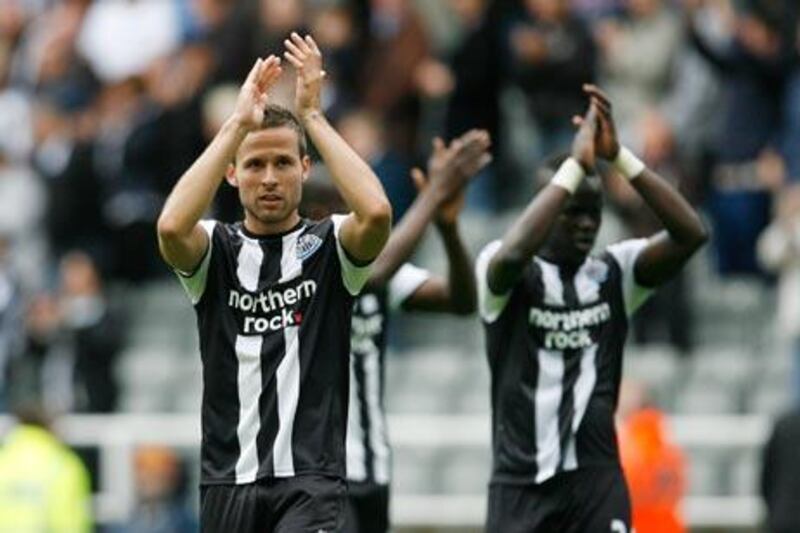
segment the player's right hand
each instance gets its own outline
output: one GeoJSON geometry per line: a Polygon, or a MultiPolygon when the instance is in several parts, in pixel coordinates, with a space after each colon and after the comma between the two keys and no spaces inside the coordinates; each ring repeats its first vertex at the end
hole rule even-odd
{"type": "Polygon", "coordinates": [[[259,58],[255,63],[242,86],[239,93],[233,115],[233,119],[238,126],[250,131],[259,128],[262,122],[268,99],[268,92],[282,74],[281,59],[271,54],[267,59],[259,58]]]}

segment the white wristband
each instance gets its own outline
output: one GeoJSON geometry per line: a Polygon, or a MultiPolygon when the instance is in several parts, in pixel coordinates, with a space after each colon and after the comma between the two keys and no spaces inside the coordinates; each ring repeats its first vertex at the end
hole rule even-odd
{"type": "Polygon", "coordinates": [[[560,187],[566,190],[572,195],[578,187],[585,176],[585,172],[582,166],[573,158],[569,156],[561,165],[556,173],[551,180],[552,184],[560,187]]]}
{"type": "Polygon", "coordinates": [[[646,166],[642,161],[627,148],[623,146],[621,146],[617,157],[613,163],[614,167],[623,175],[628,179],[631,180],[637,177],[645,170],[646,166]]]}

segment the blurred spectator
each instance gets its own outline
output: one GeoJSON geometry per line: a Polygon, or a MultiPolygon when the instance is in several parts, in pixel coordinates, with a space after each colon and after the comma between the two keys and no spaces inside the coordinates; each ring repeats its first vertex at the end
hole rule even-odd
{"type": "Polygon", "coordinates": [[[26,406],[15,410],[19,423],[6,438],[5,444],[0,450],[0,510],[0,531],[19,533],[36,533],[45,531],[79,533],[92,531],[90,480],[86,469],[76,454],[67,448],[49,429],[49,422],[39,407],[26,406]]]}
{"type": "Polygon", "coordinates": [[[280,56],[283,50],[283,41],[291,31],[301,32],[305,29],[306,15],[304,4],[301,0],[241,0],[233,3],[232,11],[223,23],[219,31],[220,35],[216,41],[218,47],[217,52],[218,70],[215,80],[219,82],[231,82],[239,84],[245,78],[256,58],[274,54],[280,56]]]}
{"type": "Polygon", "coordinates": [[[14,271],[9,263],[8,244],[0,235],[0,412],[6,410],[8,399],[8,381],[12,361],[20,355],[24,343],[23,328],[23,307],[21,291],[14,271]]]}
{"type": "Polygon", "coordinates": [[[386,139],[386,127],[380,116],[365,110],[346,113],[338,122],[337,129],[348,143],[373,169],[381,181],[393,208],[393,219],[398,222],[416,196],[416,190],[410,177],[410,166],[403,156],[395,151],[388,143],[386,139]]]}
{"type": "Polygon", "coordinates": [[[142,446],[135,451],[134,462],[136,503],[131,520],[124,526],[113,531],[116,533],[193,533],[199,531],[199,523],[186,504],[185,499],[185,468],[176,454],[167,447],[153,446],[142,446]]]}
{"type": "Polygon", "coordinates": [[[390,147],[406,157],[413,157],[417,145],[416,136],[420,116],[419,83],[423,77],[417,69],[429,67],[430,46],[425,27],[410,0],[370,0],[366,31],[368,36],[365,44],[366,54],[362,63],[359,78],[360,93],[363,105],[374,114],[382,115],[386,121],[387,140],[390,147]]]}
{"type": "Polygon", "coordinates": [[[359,48],[360,37],[351,10],[341,4],[324,4],[310,11],[310,30],[321,49],[326,62],[327,81],[323,94],[323,106],[327,113],[335,122],[347,109],[357,105],[358,83],[359,69],[364,51],[359,48]]]}
{"type": "Polygon", "coordinates": [[[110,308],[97,267],[89,256],[80,252],[73,252],[64,257],[61,262],[60,274],[61,278],[60,307],[62,326],[66,332],[74,354],[76,398],[75,410],[94,413],[105,413],[114,411],[117,403],[119,387],[115,373],[116,360],[122,345],[122,326],[119,319],[110,308]]]}
{"type": "Polygon", "coordinates": [[[800,515],[797,511],[800,506],[800,463],[796,452],[800,446],[800,411],[796,407],[777,420],[763,451],[763,465],[760,482],[760,490],[767,509],[766,525],[768,533],[794,533],[800,530],[800,515]]]}
{"type": "Polygon", "coordinates": [[[73,389],[72,384],[74,363],[71,352],[67,350],[60,323],[60,316],[57,299],[48,293],[43,292],[31,297],[27,307],[25,317],[25,347],[21,357],[13,363],[10,384],[10,394],[13,402],[26,402],[33,398],[40,398],[45,409],[49,412],[62,414],[69,411],[73,404],[73,389]]]}
{"type": "Polygon", "coordinates": [[[782,174],[773,171],[776,151],[780,144],[777,134],[782,123],[781,99],[794,58],[794,44],[783,30],[789,2],[760,0],[748,0],[737,4],[737,11],[729,17],[730,37],[726,44],[717,46],[691,25],[691,39],[696,48],[709,63],[714,66],[724,82],[721,125],[712,154],[715,161],[712,170],[708,205],[714,226],[713,238],[719,272],[725,274],[759,272],[755,256],[755,245],[758,235],[768,222],[770,209],[770,194],[783,180],[782,174]]]}
{"type": "Polygon", "coordinates": [[[585,98],[581,85],[595,79],[595,45],[587,26],[571,12],[569,0],[523,0],[524,12],[511,24],[506,39],[506,45],[510,51],[512,77],[525,94],[530,114],[535,121],[539,138],[538,155],[543,157],[567,147],[574,133],[571,118],[584,112],[585,98]]]}
{"type": "Polygon", "coordinates": [[[488,0],[449,0],[450,9],[455,15],[461,28],[461,34],[447,61],[451,73],[453,86],[447,106],[444,127],[444,139],[452,139],[474,128],[487,130],[492,140],[495,163],[484,170],[470,185],[469,204],[495,211],[499,210],[501,205],[507,205],[502,193],[512,193],[508,184],[513,181],[510,177],[511,172],[499,171],[498,167],[505,162],[501,124],[500,95],[507,62],[502,60],[502,35],[501,26],[503,14],[494,3],[488,0]]]}
{"type": "Polygon", "coordinates": [[[33,397],[40,398],[50,412],[63,413],[71,411],[99,413],[110,412],[116,408],[119,388],[115,372],[115,363],[123,341],[121,320],[109,306],[96,265],[89,256],[81,252],[71,252],[62,259],[60,267],[60,291],[57,297],[44,292],[35,296],[29,304],[25,326],[26,346],[22,356],[13,365],[13,396],[22,400],[33,397]]]}
{"type": "Polygon", "coordinates": [[[46,192],[39,178],[26,163],[19,161],[13,163],[6,158],[2,147],[0,147],[0,234],[9,248],[8,255],[3,260],[8,261],[20,276],[19,281],[27,287],[39,286],[44,280],[46,272],[47,249],[43,227],[46,198],[46,192]]]}
{"type": "MultiPolygon", "coordinates": [[[[615,115],[621,142],[643,156],[645,161],[667,178],[677,181],[673,145],[674,133],[665,111],[661,107],[672,90],[676,67],[682,52],[680,44],[683,33],[679,20],[665,0],[626,0],[621,19],[609,19],[596,24],[595,35],[601,52],[600,65],[603,85],[615,103],[615,115]]],[[[685,272],[681,272],[646,303],[634,319],[634,332],[637,342],[667,341],[686,354],[690,350],[692,319],[688,302],[688,289],[685,272]]],[[[611,179],[609,190],[623,218],[634,236],[652,235],[660,228],[660,224],[650,211],[645,209],[640,197],[623,180],[611,179]]]]}
{"type": "Polygon", "coordinates": [[[620,456],[631,498],[633,525],[637,533],[681,533],[686,531],[679,507],[686,493],[686,466],[682,452],[673,442],[667,430],[665,417],[658,409],[648,404],[644,387],[639,383],[627,382],[622,387],[618,416],[620,420],[619,439],[620,456]]]}
{"type": "Polygon", "coordinates": [[[81,27],[77,45],[82,55],[89,63],[96,74],[105,82],[118,82],[145,71],[151,62],[172,52],[180,45],[181,35],[177,3],[171,0],[139,0],[132,2],[125,0],[108,0],[101,2],[92,2],[81,27]]]}
{"type": "Polygon", "coordinates": [[[671,86],[673,73],[677,58],[682,31],[679,21],[664,0],[628,0],[626,4],[625,17],[621,22],[609,20],[598,25],[595,34],[601,53],[601,67],[604,87],[615,104],[614,110],[621,142],[636,152],[643,154],[650,165],[659,164],[667,157],[670,145],[670,131],[658,108],[671,86]],[[650,139],[658,134],[666,139],[650,139]]]}
{"type": "Polygon", "coordinates": [[[33,148],[33,137],[31,101],[29,95],[23,91],[13,87],[9,83],[12,54],[11,44],[0,40],[0,153],[3,159],[16,164],[26,161],[33,148]]]}
{"type": "Polygon", "coordinates": [[[758,257],[763,267],[778,276],[776,326],[777,337],[780,347],[790,354],[794,364],[793,378],[791,384],[795,400],[800,406],[800,297],[800,222],[800,185],[796,184],[784,189],[778,198],[775,218],[759,237],[758,244],[758,257]]]}

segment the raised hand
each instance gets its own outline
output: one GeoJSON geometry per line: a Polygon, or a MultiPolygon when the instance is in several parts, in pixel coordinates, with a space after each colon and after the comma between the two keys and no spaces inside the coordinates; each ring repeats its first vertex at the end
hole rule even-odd
{"type": "Polygon", "coordinates": [[[446,148],[441,138],[435,138],[433,142],[433,151],[428,162],[428,174],[431,184],[442,197],[442,201],[446,201],[463,188],[468,180],[474,176],[491,161],[491,156],[488,151],[491,143],[488,133],[484,130],[473,129],[455,139],[446,148]]]}
{"type": "MultiPolygon", "coordinates": [[[[447,200],[441,203],[437,211],[437,222],[441,224],[450,225],[455,224],[464,206],[466,197],[466,190],[462,188],[447,200]]],[[[411,170],[412,180],[418,193],[422,193],[429,187],[429,179],[421,169],[416,167],[411,170]]]]}
{"type": "Polygon", "coordinates": [[[473,129],[454,140],[447,147],[439,137],[433,139],[433,150],[428,161],[428,178],[420,169],[414,169],[411,176],[419,191],[432,187],[440,202],[438,217],[441,222],[454,222],[463,207],[466,183],[491,161],[491,155],[488,151],[491,143],[488,133],[484,130],[473,129]]]}
{"type": "Polygon", "coordinates": [[[297,114],[302,118],[310,114],[321,110],[321,97],[322,83],[326,73],[322,69],[322,55],[317,45],[311,36],[307,34],[304,39],[294,31],[284,42],[286,49],[283,56],[296,68],[297,74],[295,102],[297,114]]]}
{"type": "Polygon", "coordinates": [[[282,74],[281,59],[271,54],[266,60],[259,58],[255,63],[242,86],[233,113],[233,117],[240,127],[250,130],[259,128],[263,119],[265,109],[268,99],[268,92],[282,74]]]}
{"type": "Polygon", "coordinates": [[[586,83],[583,87],[584,92],[589,96],[590,100],[597,108],[597,129],[595,139],[595,151],[597,156],[610,161],[616,159],[620,148],[612,112],[612,105],[609,98],[604,92],[594,85],[586,83]]]}
{"type": "Polygon", "coordinates": [[[572,144],[571,156],[577,160],[587,173],[594,171],[596,155],[596,149],[595,145],[598,128],[598,109],[596,101],[592,98],[587,113],[582,117],[573,117],[573,122],[578,128],[572,144]]]}

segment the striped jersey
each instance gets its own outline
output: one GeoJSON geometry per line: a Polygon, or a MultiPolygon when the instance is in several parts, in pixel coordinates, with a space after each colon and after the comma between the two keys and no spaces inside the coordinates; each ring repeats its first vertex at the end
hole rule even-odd
{"type": "Polygon", "coordinates": [[[347,452],[347,480],[384,485],[390,483],[390,448],[387,435],[384,404],[385,360],[387,341],[387,328],[390,313],[399,309],[403,304],[430,276],[429,272],[409,264],[404,264],[391,279],[387,286],[379,290],[363,292],[356,300],[353,311],[351,338],[350,375],[350,393],[346,448],[347,452]]]}
{"type": "Polygon", "coordinates": [[[194,305],[197,316],[203,372],[201,484],[246,484],[265,477],[288,477],[307,473],[345,478],[345,445],[348,387],[349,334],[353,299],[368,278],[368,268],[353,264],[337,238],[344,216],[338,215],[320,221],[304,220],[283,235],[257,236],[248,232],[241,223],[200,222],[210,237],[210,245],[198,269],[190,275],[179,276],[194,305]]]}
{"type": "Polygon", "coordinates": [[[492,481],[502,483],[539,484],[562,472],[590,465],[619,464],[614,421],[622,370],[622,357],[629,317],[646,299],[651,291],[638,285],[634,279],[633,268],[638,255],[647,243],[647,239],[635,239],[609,246],[601,255],[588,257],[579,268],[570,270],[535,256],[528,265],[520,281],[508,294],[493,295],[487,283],[488,264],[502,243],[495,241],[486,246],[476,262],[480,312],[484,324],[491,378],[493,468],[492,481]]]}

